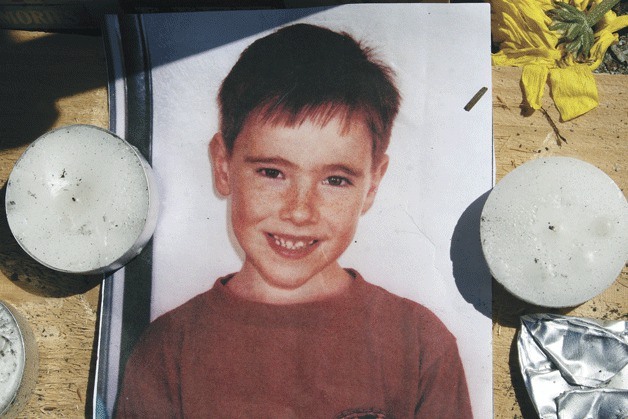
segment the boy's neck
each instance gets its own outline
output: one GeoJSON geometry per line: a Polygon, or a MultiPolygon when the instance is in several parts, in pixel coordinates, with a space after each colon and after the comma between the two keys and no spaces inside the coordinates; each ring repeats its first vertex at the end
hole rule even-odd
{"type": "Polygon", "coordinates": [[[279,287],[268,281],[256,271],[248,269],[246,262],[241,271],[235,274],[226,284],[230,291],[240,298],[250,301],[277,305],[300,304],[326,300],[342,294],[349,288],[354,278],[345,270],[337,264],[329,269],[325,273],[313,277],[297,288],[285,288],[279,287]]]}

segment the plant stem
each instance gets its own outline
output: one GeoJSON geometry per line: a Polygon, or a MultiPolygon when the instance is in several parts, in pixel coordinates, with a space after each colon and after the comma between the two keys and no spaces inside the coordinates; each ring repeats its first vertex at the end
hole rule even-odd
{"type": "Polygon", "coordinates": [[[620,0],[604,0],[592,8],[586,15],[586,19],[589,26],[592,27],[610,10],[618,4],[620,0]]]}

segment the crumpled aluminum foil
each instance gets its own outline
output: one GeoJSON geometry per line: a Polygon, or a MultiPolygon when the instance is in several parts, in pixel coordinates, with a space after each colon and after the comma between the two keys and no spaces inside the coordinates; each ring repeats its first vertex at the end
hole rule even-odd
{"type": "Polygon", "coordinates": [[[528,392],[541,419],[628,418],[628,321],[604,321],[551,314],[522,315],[518,343],[519,363],[528,392]]]}

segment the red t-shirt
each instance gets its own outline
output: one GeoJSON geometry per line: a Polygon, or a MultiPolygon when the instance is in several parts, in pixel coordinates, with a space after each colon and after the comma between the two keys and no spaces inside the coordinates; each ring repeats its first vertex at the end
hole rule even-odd
{"type": "Polygon", "coordinates": [[[349,271],[355,279],[346,293],[324,301],[290,305],[273,305],[248,301],[235,296],[225,285],[231,276],[218,279],[213,288],[155,320],[142,337],[128,361],[116,412],[116,417],[159,418],[195,418],[200,417],[223,418],[365,418],[468,418],[472,416],[465,376],[454,337],[434,314],[419,304],[397,296],[366,282],[356,271],[349,271]]]}

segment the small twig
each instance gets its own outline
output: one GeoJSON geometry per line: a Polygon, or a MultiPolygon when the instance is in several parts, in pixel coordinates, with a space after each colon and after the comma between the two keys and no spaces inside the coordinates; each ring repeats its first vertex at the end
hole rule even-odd
{"type": "Polygon", "coordinates": [[[558,128],[549,114],[542,106],[541,110],[546,119],[552,128],[557,140],[557,144],[560,148],[562,145],[561,141],[565,143],[568,143],[567,139],[563,136],[561,134],[558,128]]]}
{"type": "Polygon", "coordinates": [[[496,95],[496,98],[499,103],[499,105],[498,105],[500,108],[510,110],[510,109],[506,103],[504,101],[499,95],[496,95]]]}
{"type": "Polygon", "coordinates": [[[486,87],[482,87],[471,99],[465,106],[464,109],[466,111],[470,111],[481,98],[488,90],[488,88],[486,87]]]}

